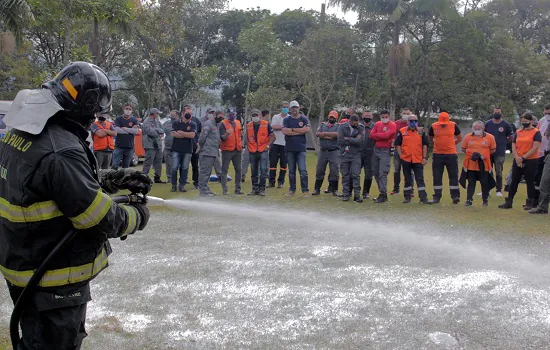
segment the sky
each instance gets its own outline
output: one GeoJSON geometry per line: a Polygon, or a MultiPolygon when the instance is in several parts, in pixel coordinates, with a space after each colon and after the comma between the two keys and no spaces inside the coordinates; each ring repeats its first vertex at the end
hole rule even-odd
{"type": "MultiPolygon", "coordinates": [[[[321,4],[325,1],[321,0],[230,0],[228,8],[243,9],[259,7],[264,9],[268,9],[273,13],[280,13],[287,9],[297,9],[301,7],[306,10],[312,9],[317,11],[321,11],[321,4]]],[[[336,15],[344,18],[349,22],[353,24],[357,21],[357,17],[355,13],[352,12],[344,13],[338,8],[332,7],[328,7],[328,1],[326,1],[327,5],[327,13],[336,15]]]]}

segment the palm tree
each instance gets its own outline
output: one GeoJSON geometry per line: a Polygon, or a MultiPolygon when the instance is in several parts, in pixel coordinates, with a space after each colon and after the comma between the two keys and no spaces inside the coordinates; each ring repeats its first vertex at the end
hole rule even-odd
{"type": "Polygon", "coordinates": [[[391,110],[394,111],[396,106],[396,94],[398,79],[404,60],[407,55],[407,49],[401,42],[401,35],[408,22],[416,16],[422,13],[431,12],[437,13],[443,17],[447,17],[450,13],[449,9],[453,7],[453,0],[330,0],[332,5],[339,5],[345,11],[356,11],[359,15],[359,21],[368,23],[370,27],[374,28],[378,27],[389,31],[391,38],[391,46],[388,55],[388,73],[391,89],[391,110]]]}
{"type": "Polygon", "coordinates": [[[0,0],[0,29],[9,30],[14,34],[16,41],[18,45],[22,43],[23,31],[32,20],[33,16],[28,2],[24,0],[0,0]]]}

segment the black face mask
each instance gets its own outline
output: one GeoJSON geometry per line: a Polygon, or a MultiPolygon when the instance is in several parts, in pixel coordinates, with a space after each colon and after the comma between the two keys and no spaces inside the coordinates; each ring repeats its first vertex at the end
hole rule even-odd
{"type": "Polygon", "coordinates": [[[353,127],[351,128],[357,129],[358,126],[357,125],[353,125],[349,124],[353,127]]]}
{"type": "Polygon", "coordinates": [[[351,116],[351,115],[346,113],[345,116],[345,117],[349,119],[351,116]]]}
{"type": "Polygon", "coordinates": [[[523,128],[529,128],[532,124],[533,123],[522,123],[523,128]]]}
{"type": "Polygon", "coordinates": [[[372,120],[372,118],[363,118],[364,123],[367,124],[371,122],[372,120]]]}
{"type": "Polygon", "coordinates": [[[185,119],[187,119],[187,120],[191,119],[192,115],[188,113],[184,115],[185,119]]]}
{"type": "Polygon", "coordinates": [[[98,117],[98,119],[101,123],[102,122],[106,121],[106,117],[98,117]]]}
{"type": "Polygon", "coordinates": [[[496,112],[493,116],[494,119],[498,119],[497,120],[502,118],[502,115],[497,113],[496,112]]]}
{"type": "Polygon", "coordinates": [[[336,122],[336,120],[334,119],[329,119],[328,123],[331,124],[337,123],[336,122]]]}
{"type": "Polygon", "coordinates": [[[219,123],[223,121],[223,117],[216,117],[215,119],[216,123],[219,123]]]}

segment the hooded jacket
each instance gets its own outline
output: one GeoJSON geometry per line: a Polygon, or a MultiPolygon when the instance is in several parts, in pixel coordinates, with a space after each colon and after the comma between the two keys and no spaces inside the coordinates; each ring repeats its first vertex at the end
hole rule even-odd
{"type": "Polygon", "coordinates": [[[161,137],[164,133],[159,120],[158,117],[154,119],[147,117],[144,121],[142,125],[143,136],[142,143],[144,149],[160,149],[162,145],[161,144],[161,137]]]}

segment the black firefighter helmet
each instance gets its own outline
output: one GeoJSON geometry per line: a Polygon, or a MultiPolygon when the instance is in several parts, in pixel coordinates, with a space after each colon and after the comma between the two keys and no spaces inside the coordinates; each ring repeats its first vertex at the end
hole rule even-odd
{"type": "Polygon", "coordinates": [[[66,116],[83,125],[87,125],[89,121],[93,119],[96,113],[101,114],[110,112],[111,106],[111,90],[110,83],[106,74],[101,68],[93,64],[86,62],[73,62],[64,68],[56,75],[54,79],[42,85],[42,88],[48,89],[52,92],[60,106],[64,109],[66,116]]]}

